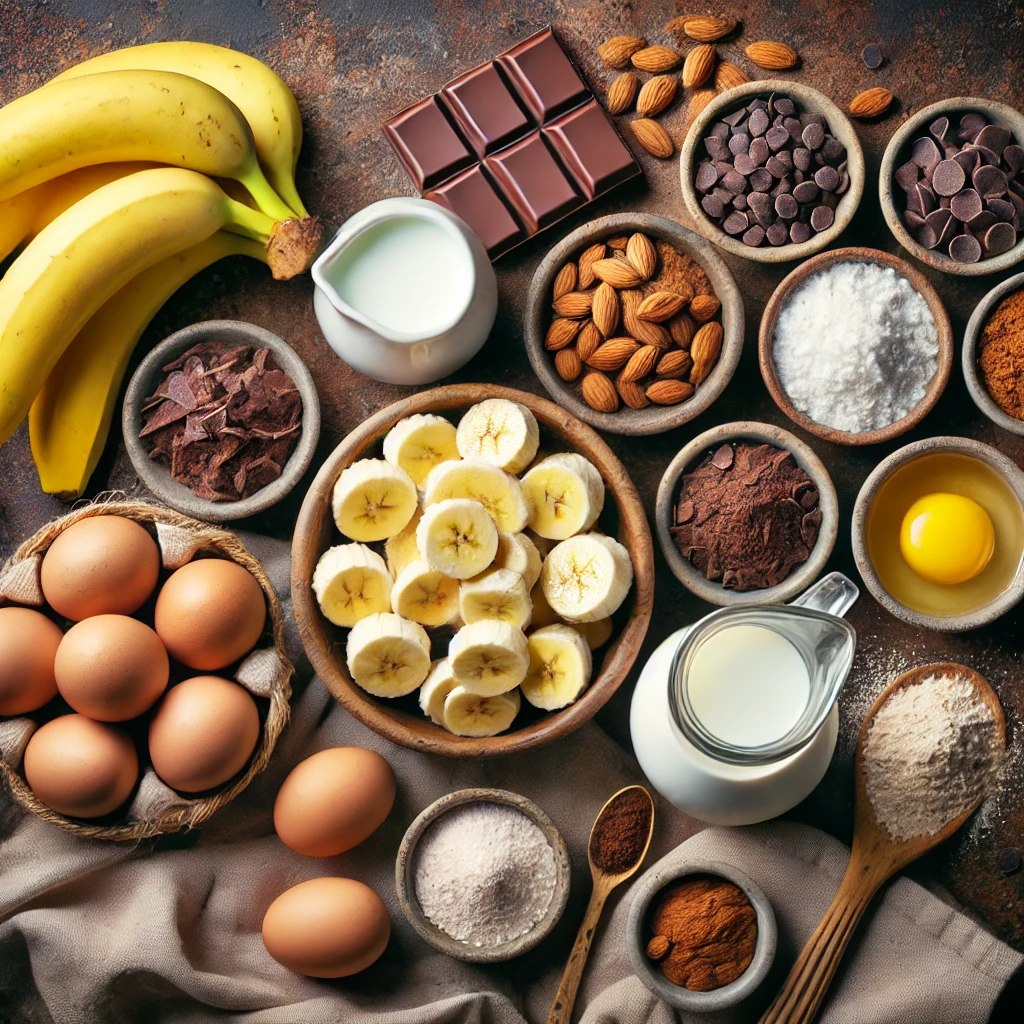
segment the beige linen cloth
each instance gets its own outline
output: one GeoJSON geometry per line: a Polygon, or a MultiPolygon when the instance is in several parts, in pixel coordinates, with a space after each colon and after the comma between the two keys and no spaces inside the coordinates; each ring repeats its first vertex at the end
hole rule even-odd
{"type": "MultiPolygon", "coordinates": [[[[155,847],[80,841],[17,810],[0,796],[0,1024],[140,1024],[224,1021],[251,1024],[525,1024],[543,1024],[589,891],[585,846],[592,821],[607,796],[625,784],[643,780],[635,761],[593,724],[541,751],[498,761],[463,763],[418,754],[382,740],[349,716],[300,666],[293,718],[267,771],[197,834],[165,839],[155,847]],[[468,786],[497,786],[523,793],[538,803],[563,831],[573,859],[573,895],[559,928],[537,950],[510,964],[481,969],[441,956],[414,934],[397,905],[393,876],[394,856],[405,828],[422,808],[444,793],[468,786]],[[293,764],[321,748],[356,744],[380,751],[393,765],[400,785],[396,805],[384,826],[364,844],[341,857],[319,860],[295,855],[276,840],[270,814],[276,789],[293,764]],[[370,884],[388,904],[394,929],[387,951],[376,965],[356,977],[328,984],[297,976],[270,960],[259,937],[263,912],[277,894],[302,880],[328,874],[356,877],[370,884]]],[[[583,1024],[670,1024],[674,1021],[742,1022],[755,1020],[838,888],[848,854],[843,844],[816,830],[790,823],[697,832],[699,824],[659,801],[650,865],[660,857],[720,858],[738,866],[762,886],[775,908],[781,937],[776,965],[761,994],[741,1008],[712,1017],[675,1016],[632,976],[623,939],[629,888],[606,911],[576,1007],[583,1024]]],[[[891,886],[850,949],[822,1020],[828,1024],[984,1024],[996,997],[1022,957],[905,877],[891,886]]],[[[288,595],[288,553],[285,545],[248,535],[249,548],[263,559],[279,593],[288,595]]],[[[302,657],[292,633],[293,657],[302,657]]]]}

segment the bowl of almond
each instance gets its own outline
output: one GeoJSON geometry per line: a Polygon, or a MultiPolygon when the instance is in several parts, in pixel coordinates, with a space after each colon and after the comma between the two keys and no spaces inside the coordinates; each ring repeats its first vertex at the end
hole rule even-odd
{"type": "Polygon", "coordinates": [[[743,300],[729,269],[708,241],[669,219],[639,213],[604,216],[574,231],[551,250],[534,275],[528,294],[524,331],[528,356],[538,377],[558,404],[594,427],[617,434],[644,435],[670,430],[695,418],[712,404],[732,378],[742,350],[744,327],[743,300]]]}

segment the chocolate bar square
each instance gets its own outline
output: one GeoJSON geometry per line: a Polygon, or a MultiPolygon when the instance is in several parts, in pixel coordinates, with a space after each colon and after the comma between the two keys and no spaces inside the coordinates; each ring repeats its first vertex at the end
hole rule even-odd
{"type": "Polygon", "coordinates": [[[451,180],[426,193],[426,198],[438,203],[466,221],[481,240],[490,259],[494,259],[520,242],[524,236],[523,231],[485,173],[481,164],[470,168],[451,180]]]}
{"type": "Polygon", "coordinates": [[[481,158],[520,138],[534,126],[510,89],[496,63],[490,62],[461,76],[445,86],[441,93],[464,135],[481,158]]]}
{"type": "Polygon", "coordinates": [[[421,192],[437,184],[473,163],[474,156],[452,126],[434,95],[412,105],[385,124],[384,131],[410,176],[421,192]]]}
{"type": "Polygon", "coordinates": [[[590,93],[550,28],[526,40],[498,58],[502,66],[539,123],[544,123],[580,104],[588,98],[590,93]]]}

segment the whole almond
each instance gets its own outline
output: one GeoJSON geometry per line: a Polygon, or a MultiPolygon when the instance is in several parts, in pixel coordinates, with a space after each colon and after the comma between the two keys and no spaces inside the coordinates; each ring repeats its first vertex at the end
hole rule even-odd
{"type": "Polygon", "coordinates": [[[672,156],[674,149],[674,144],[664,127],[654,120],[645,118],[640,118],[629,122],[629,126],[638,143],[650,154],[661,159],[666,159],[672,156]]]}
{"type": "MultiPolygon", "coordinates": [[[[655,371],[659,377],[668,378],[678,378],[685,377],[689,372],[692,366],[692,359],[689,353],[680,349],[675,349],[662,355],[656,366],[655,371]]],[[[571,349],[564,351],[575,351],[571,349]]]]}
{"type": "Polygon", "coordinates": [[[558,351],[571,344],[579,332],[582,326],[579,321],[568,319],[554,319],[549,327],[545,339],[545,348],[549,351],[558,351]]]}
{"type": "Polygon", "coordinates": [[[580,257],[579,261],[578,286],[581,290],[589,288],[594,282],[595,278],[592,268],[594,262],[605,257],[606,253],[606,246],[602,243],[596,243],[586,249],[580,257]]]}
{"type": "Polygon", "coordinates": [[[654,275],[657,265],[657,252],[654,245],[647,236],[640,232],[635,232],[629,239],[626,248],[626,258],[643,280],[648,280],[654,275]]]}
{"type": "Polygon", "coordinates": [[[852,116],[864,119],[879,117],[887,111],[893,100],[893,94],[887,89],[880,87],[874,87],[860,93],[849,103],[849,111],[852,116]]]}
{"type": "Polygon", "coordinates": [[[749,76],[737,65],[728,61],[720,61],[716,68],[714,78],[714,86],[718,93],[750,81],[749,76]]]}
{"type": "Polygon", "coordinates": [[[577,379],[582,371],[582,362],[576,347],[562,349],[556,353],[554,361],[556,370],[563,380],[570,381],[577,379]]]}
{"type": "Polygon", "coordinates": [[[598,347],[596,351],[586,360],[587,365],[595,369],[607,372],[613,372],[622,368],[633,354],[640,348],[639,344],[630,337],[620,337],[611,339],[598,347]]]}
{"type": "Polygon", "coordinates": [[[746,47],[745,51],[750,60],[763,69],[772,70],[784,70],[794,68],[798,61],[798,55],[792,48],[782,43],[766,41],[753,42],[746,47]]]}
{"type": "Polygon", "coordinates": [[[690,375],[690,382],[696,386],[703,382],[716,364],[720,354],[723,337],[723,330],[721,324],[714,322],[704,324],[697,332],[690,347],[690,354],[693,360],[693,365],[690,375]]]}
{"type": "Polygon", "coordinates": [[[606,108],[609,115],[619,115],[631,109],[636,98],[640,85],[638,77],[631,72],[623,72],[614,79],[608,88],[606,102],[606,108]]]}
{"type": "Polygon", "coordinates": [[[652,373],[663,350],[656,347],[647,345],[640,348],[630,356],[619,376],[619,380],[626,381],[638,381],[652,373]]]}
{"type": "Polygon", "coordinates": [[[708,88],[692,90],[686,113],[686,123],[690,125],[696,118],[714,98],[716,94],[714,89],[708,88]]]}
{"type": "Polygon", "coordinates": [[[730,19],[696,15],[685,15],[674,19],[665,25],[665,31],[674,36],[681,41],[683,35],[700,42],[713,42],[731,33],[737,27],[737,21],[730,19]]]}
{"type": "Polygon", "coordinates": [[[690,301],[689,311],[693,318],[699,323],[705,323],[718,313],[722,303],[715,297],[710,295],[697,295],[690,301]]]}
{"type": "Polygon", "coordinates": [[[643,279],[629,261],[616,258],[606,258],[593,262],[592,271],[597,278],[617,289],[626,289],[633,288],[640,284],[643,279]]]}
{"type": "Polygon", "coordinates": [[[607,247],[615,251],[623,251],[626,249],[628,242],[628,236],[615,236],[607,240],[607,247]]]}
{"type": "Polygon", "coordinates": [[[619,69],[625,68],[634,54],[646,46],[646,41],[642,38],[625,35],[619,35],[611,38],[598,47],[598,53],[607,65],[612,68],[619,69]]]}
{"type": "Polygon", "coordinates": [[[651,78],[642,87],[637,98],[636,107],[638,113],[643,117],[653,117],[658,115],[670,105],[676,96],[678,85],[677,76],[665,74],[651,78]]]}
{"type": "Polygon", "coordinates": [[[593,323],[605,338],[612,337],[619,322],[620,314],[620,302],[616,291],[609,283],[603,282],[597,288],[593,295],[592,313],[593,323]]]}
{"type": "Polygon", "coordinates": [[[623,326],[628,334],[642,344],[655,346],[664,349],[672,348],[672,340],[668,330],[659,324],[641,319],[637,315],[642,299],[639,291],[633,290],[626,290],[619,294],[622,301],[623,326]]]}
{"type": "Polygon", "coordinates": [[[639,319],[660,323],[670,319],[680,312],[685,304],[685,299],[677,293],[664,291],[658,291],[647,296],[638,307],[636,315],[639,319]]]}
{"type": "Polygon", "coordinates": [[[552,305],[558,316],[574,319],[581,319],[590,316],[592,301],[592,296],[586,292],[574,291],[565,294],[555,300],[552,305]]]}
{"type": "Polygon", "coordinates": [[[656,404],[665,405],[675,405],[691,396],[694,391],[694,386],[683,381],[672,379],[660,379],[653,382],[645,391],[646,397],[656,404]]]}
{"type": "Polygon", "coordinates": [[[686,313],[681,313],[669,322],[668,327],[671,338],[680,349],[688,350],[698,328],[696,322],[686,313]]]}
{"type": "Polygon", "coordinates": [[[701,87],[711,77],[717,58],[717,52],[714,46],[708,43],[702,43],[689,52],[686,58],[682,73],[682,83],[685,88],[691,89],[701,87]]]}
{"type": "Polygon", "coordinates": [[[592,321],[587,321],[578,336],[576,348],[582,361],[586,362],[601,344],[603,340],[599,331],[592,321]]]}
{"type": "Polygon", "coordinates": [[[622,373],[616,379],[615,385],[622,400],[629,407],[635,409],[641,409],[650,405],[650,400],[646,397],[643,387],[637,382],[623,379],[622,373]]]}
{"type": "Polygon", "coordinates": [[[614,413],[619,407],[619,397],[615,387],[610,378],[603,373],[596,371],[591,371],[582,380],[582,396],[585,402],[597,412],[614,413]]]}
{"type": "Polygon", "coordinates": [[[674,69],[682,60],[682,56],[676,51],[660,44],[639,49],[632,53],[631,58],[633,66],[640,70],[655,74],[661,74],[674,69]]]}
{"type": "Polygon", "coordinates": [[[577,269],[575,263],[569,262],[563,266],[556,276],[553,286],[553,300],[557,300],[576,289],[577,285],[577,269]]]}

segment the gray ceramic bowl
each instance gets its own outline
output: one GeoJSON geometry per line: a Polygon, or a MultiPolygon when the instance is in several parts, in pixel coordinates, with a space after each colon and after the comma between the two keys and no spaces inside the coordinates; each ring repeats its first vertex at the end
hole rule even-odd
{"type": "Polygon", "coordinates": [[[962,364],[965,381],[971,397],[980,410],[995,424],[1012,433],[1024,436],[1024,421],[1008,415],[993,400],[981,378],[978,365],[978,346],[983,327],[1000,301],[1010,294],[1024,288],[1024,272],[1007,279],[988,292],[974,309],[966,328],[962,351],[962,364]]]}
{"type": "Polygon", "coordinates": [[[909,158],[909,149],[915,139],[927,134],[928,125],[943,114],[949,116],[951,122],[958,124],[959,116],[968,112],[977,112],[991,121],[1010,130],[1017,142],[1024,145],[1024,114],[1007,105],[988,100],[968,97],[956,97],[937,102],[922,109],[910,117],[896,130],[885,149],[880,167],[879,194],[882,211],[887,223],[900,245],[918,260],[938,270],[959,276],[977,276],[1004,270],[1014,265],[1024,257],[1024,237],[1019,239],[1014,247],[1006,252],[973,264],[957,263],[946,254],[924,248],[912,238],[902,220],[902,196],[894,200],[894,193],[902,193],[893,180],[894,170],[909,158]]]}
{"type": "Polygon", "coordinates": [[[692,860],[669,867],[653,867],[641,876],[632,887],[626,927],[627,950],[632,968],[644,985],[656,996],[676,1009],[699,1013],[710,1013],[734,1006],[752,994],[766,977],[774,959],[777,945],[777,924],[771,904],[763,892],[747,875],[730,865],[716,861],[692,860]],[[693,991],[669,982],[646,956],[646,946],[650,937],[648,921],[650,907],[655,899],[667,886],[688,876],[702,874],[718,875],[734,883],[744,891],[754,908],[757,916],[758,932],[753,958],[744,975],[729,984],[712,991],[693,991]]]}
{"type": "Polygon", "coordinates": [[[281,338],[258,326],[241,321],[217,320],[196,323],[176,332],[157,345],[142,361],[129,383],[122,410],[122,425],[126,447],[134,469],[147,488],[166,505],[178,511],[204,521],[223,522],[244,518],[265,510],[284,498],[301,478],[311,462],[319,436],[320,408],[315,384],[303,361],[281,338]],[[167,466],[149,458],[147,441],[138,437],[143,424],[142,404],[153,393],[163,375],[162,367],[195,344],[215,339],[239,345],[270,348],[278,364],[295,383],[302,399],[303,413],[300,439],[279,478],[240,502],[215,502],[196,496],[189,488],[172,477],[167,466]]]}
{"type": "Polygon", "coordinates": [[[532,949],[551,933],[564,911],[569,894],[571,869],[567,847],[559,831],[547,815],[535,804],[523,796],[500,789],[470,788],[447,794],[424,809],[410,825],[403,838],[396,858],[395,873],[396,890],[402,910],[414,929],[423,939],[440,952],[459,960],[477,963],[495,963],[509,960],[532,949]],[[417,847],[429,827],[448,811],[461,806],[489,802],[513,807],[531,818],[543,831],[554,852],[557,876],[554,894],[545,918],[526,934],[501,946],[477,948],[452,938],[426,918],[415,895],[414,873],[417,847]]]}
{"type": "Polygon", "coordinates": [[[695,596],[714,604],[724,606],[782,603],[793,599],[809,587],[822,572],[832,552],[838,531],[838,498],[827,469],[810,447],[787,431],[769,424],[752,421],[738,421],[714,427],[694,438],[674,458],[664,472],[657,493],[655,519],[659,545],[672,572],[695,596]],[[725,589],[719,582],[709,580],[682,555],[669,532],[673,510],[683,472],[708,451],[727,441],[743,439],[770,444],[790,451],[798,465],[805,470],[818,488],[822,520],[817,541],[809,559],[780,584],[772,588],[742,592],[725,589]]]}
{"type": "Polygon", "coordinates": [[[861,200],[865,181],[865,166],[862,148],[854,126],[844,112],[822,93],[797,81],[769,79],[752,81],[725,91],[710,102],[692,123],[687,132],[680,155],[680,176],[684,203],[699,232],[721,248],[735,255],[758,262],[775,263],[803,259],[832,245],[849,224],[861,200]],[[756,97],[767,97],[774,91],[796,100],[803,111],[824,114],[831,132],[846,148],[850,187],[837,204],[833,225],[805,242],[774,246],[752,247],[727,234],[705,214],[693,183],[695,168],[703,149],[702,143],[711,124],[756,97]]]}
{"type": "Polygon", "coordinates": [[[1024,558],[1020,563],[1011,581],[1004,591],[982,607],[969,613],[957,616],[941,617],[916,611],[897,600],[885,589],[869,558],[866,534],[868,513],[881,485],[900,467],[920,456],[938,452],[951,452],[973,457],[987,464],[999,474],[1024,508],[1024,474],[1012,460],[989,445],[965,437],[947,436],[924,439],[904,446],[883,460],[869,475],[857,496],[852,517],[852,545],[855,562],[865,584],[877,601],[897,618],[910,624],[941,632],[962,632],[988,624],[1016,605],[1024,595],[1024,558]]]}
{"type": "Polygon", "coordinates": [[[688,422],[704,411],[719,397],[735,372],[743,346],[744,316],[742,296],[727,266],[712,246],[693,232],[668,219],[640,213],[610,215],[591,222],[571,233],[551,250],[535,272],[528,293],[524,325],[524,335],[528,357],[535,372],[553,399],[578,418],[601,430],[623,435],[645,435],[663,432],[688,422]],[[674,406],[651,406],[638,410],[622,407],[615,413],[598,413],[581,399],[578,383],[567,383],[557,374],[551,354],[544,347],[544,339],[551,317],[550,299],[554,278],[563,265],[594,243],[616,235],[637,231],[668,242],[701,265],[722,305],[721,316],[724,333],[721,355],[713,370],[690,399],[674,406]]]}

